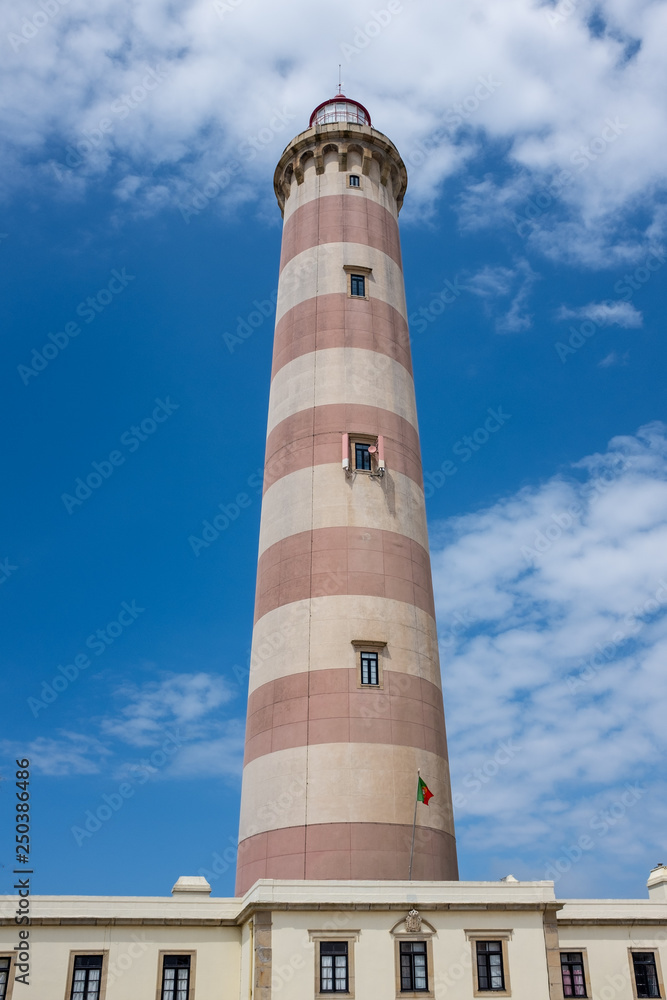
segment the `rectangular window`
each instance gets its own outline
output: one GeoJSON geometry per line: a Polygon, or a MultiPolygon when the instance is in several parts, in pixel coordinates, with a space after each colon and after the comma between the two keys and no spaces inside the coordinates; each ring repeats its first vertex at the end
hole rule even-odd
{"type": "Polygon", "coordinates": [[[360,179],[359,175],[349,175],[349,186],[354,187],[360,187],[360,179]]]}
{"type": "Polygon", "coordinates": [[[478,990],[505,990],[502,948],[502,941],[477,941],[477,956],[478,990]]]}
{"type": "Polygon", "coordinates": [[[7,994],[10,970],[10,964],[11,960],[7,957],[0,958],[0,1000],[5,1000],[7,994]]]}
{"type": "Polygon", "coordinates": [[[73,975],[71,995],[71,1000],[99,1000],[103,959],[103,955],[80,955],[74,957],[73,975]]]}
{"type": "Polygon", "coordinates": [[[371,471],[371,455],[369,451],[370,444],[365,443],[355,442],[355,469],[362,471],[371,471]]]}
{"type": "Polygon", "coordinates": [[[427,949],[424,941],[416,942],[400,942],[400,963],[401,991],[406,992],[428,991],[427,949]]]}
{"type": "Polygon", "coordinates": [[[190,980],[190,967],[191,959],[189,955],[165,955],[163,962],[163,971],[161,1000],[188,1000],[190,980]]]}
{"type": "Polygon", "coordinates": [[[638,998],[656,998],[660,997],[655,956],[654,952],[633,952],[632,956],[637,994],[638,998]]]}
{"type": "Polygon", "coordinates": [[[379,685],[378,659],[378,652],[364,652],[362,651],[360,655],[361,663],[361,683],[364,685],[379,685]]]}
{"type": "Polygon", "coordinates": [[[350,292],[351,296],[361,297],[365,297],[366,294],[365,289],[365,275],[351,274],[350,279],[350,292]]]}
{"type": "Polygon", "coordinates": [[[582,953],[578,952],[561,952],[561,967],[562,973],[563,993],[565,997],[587,997],[586,990],[583,957],[582,953]]]}
{"type": "Polygon", "coordinates": [[[333,992],[345,993],[349,992],[348,977],[348,942],[330,942],[320,941],[320,993],[333,992]]]}

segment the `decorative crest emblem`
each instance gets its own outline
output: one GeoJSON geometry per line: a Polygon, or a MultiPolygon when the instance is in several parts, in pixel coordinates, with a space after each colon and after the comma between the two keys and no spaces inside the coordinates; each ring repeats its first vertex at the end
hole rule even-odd
{"type": "Polygon", "coordinates": [[[406,931],[409,933],[419,933],[421,930],[422,919],[417,909],[412,908],[408,913],[405,919],[406,931]]]}

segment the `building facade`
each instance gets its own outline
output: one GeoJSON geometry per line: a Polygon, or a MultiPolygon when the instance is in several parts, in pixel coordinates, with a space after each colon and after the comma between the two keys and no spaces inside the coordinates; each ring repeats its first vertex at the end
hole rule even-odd
{"type": "Polygon", "coordinates": [[[552,882],[518,882],[510,876],[498,882],[259,880],[243,898],[210,898],[210,887],[202,877],[180,878],[168,897],[36,897],[32,899],[29,951],[21,954],[15,917],[16,897],[0,897],[0,970],[7,963],[6,988],[1,1000],[134,1000],[317,1000],[337,994],[358,1000],[403,1000],[420,997],[453,1000],[498,996],[524,1000],[560,1000],[574,996],[608,1000],[637,1000],[644,997],[665,997],[663,970],[667,968],[667,867],[661,865],[650,874],[648,898],[635,900],[556,900],[552,882]],[[29,985],[15,979],[27,962],[29,985]]]}

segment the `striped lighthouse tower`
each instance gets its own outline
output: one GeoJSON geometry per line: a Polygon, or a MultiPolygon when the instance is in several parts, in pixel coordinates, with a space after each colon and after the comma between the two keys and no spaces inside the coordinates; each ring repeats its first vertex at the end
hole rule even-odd
{"type": "Polygon", "coordinates": [[[412,879],[449,880],[458,877],[418,431],[397,220],[408,180],[402,159],[390,140],[372,127],[367,110],[341,94],[314,111],[309,126],[285,150],[275,171],[275,191],[284,219],[271,385],[240,822],[237,893],[244,894],[257,879],[408,879],[419,770],[434,798],[417,806],[412,879]]]}

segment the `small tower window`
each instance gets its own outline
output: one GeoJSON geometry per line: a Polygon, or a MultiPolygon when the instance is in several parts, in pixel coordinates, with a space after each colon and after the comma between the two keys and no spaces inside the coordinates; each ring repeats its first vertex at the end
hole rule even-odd
{"type": "Polygon", "coordinates": [[[383,676],[383,660],[387,644],[379,639],[352,639],[354,650],[356,679],[357,689],[363,689],[372,688],[376,690],[383,690],[384,685],[383,676]]]}
{"type": "Polygon", "coordinates": [[[371,464],[370,443],[355,442],[354,446],[355,452],[355,469],[358,471],[371,471],[371,464]]]}
{"type": "Polygon", "coordinates": [[[350,280],[351,284],[351,296],[361,297],[365,298],[366,294],[365,277],[364,275],[351,274],[350,280]]]}
{"type": "Polygon", "coordinates": [[[360,655],[361,667],[361,684],[366,685],[379,686],[379,675],[378,664],[379,658],[377,652],[368,652],[362,651],[360,655]]]}
{"type": "Polygon", "coordinates": [[[360,176],[353,174],[349,176],[349,187],[360,187],[360,176]]]}
{"type": "Polygon", "coordinates": [[[347,276],[347,290],[348,296],[364,298],[368,299],[368,280],[372,274],[372,268],[366,266],[360,263],[355,264],[346,264],[342,266],[347,276]]]}

